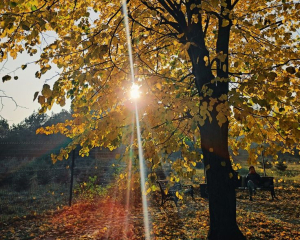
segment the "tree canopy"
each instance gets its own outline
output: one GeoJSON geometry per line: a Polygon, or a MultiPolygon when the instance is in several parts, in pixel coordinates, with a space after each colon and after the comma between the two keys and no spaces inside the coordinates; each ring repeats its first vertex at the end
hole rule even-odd
{"type": "MultiPolygon", "coordinates": [[[[152,143],[166,149],[168,153],[179,150],[178,137],[183,143],[186,137],[193,139],[199,135],[196,123],[203,124],[215,102],[200,101],[203,96],[212,96],[210,85],[229,81],[230,91],[227,102],[218,106],[219,111],[218,118],[219,124],[224,123],[230,111],[230,146],[235,150],[241,147],[249,151],[251,163],[255,161],[262,147],[256,151],[250,148],[252,142],[270,144],[265,154],[274,154],[282,148],[286,150],[293,148],[299,138],[299,72],[296,68],[299,61],[299,37],[297,33],[299,26],[298,16],[300,5],[292,1],[236,1],[129,1],[128,5],[132,40],[135,74],[141,87],[143,101],[141,113],[145,139],[145,154],[155,156],[160,147],[153,148],[152,143]],[[201,59],[190,59],[186,51],[197,46],[198,39],[190,39],[189,32],[200,25],[202,28],[205,51],[201,59]],[[213,76],[211,80],[198,87],[194,84],[195,63],[202,63],[208,68],[213,76]],[[216,52],[219,29],[231,25],[229,52],[216,52]],[[228,72],[230,78],[221,78],[216,69],[228,58],[228,65],[223,65],[224,70],[228,72]]],[[[128,55],[120,1],[108,1],[100,4],[96,1],[67,1],[63,4],[58,1],[2,1],[1,6],[1,53],[3,62],[9,55],[15,59],[18,53],[25,51],[31,54],[40,54],[40,60],[36,62],[41,68],[34,76],[39,77],[51,69],[51,64],[56,64],[63,71],[52,88],[45,84],[38,97],[42,113],[56,102],[63,106],[66,98],[71,98],[75,117],[80,119],[80,124],[73,125],[71,121],[66,124],[72,127],[59,129],[70,135],[83,134],[83,129],[91,129],[81,140],[85,146],[82,153],[87,153],[89,148],[100,144],[116,146],[125,138],[132,121],[127,105],[128,93],[130,86],[128,55]],[[37,46],[46,31],[55,31],[58,36],[56,41],[40,51],[37,46]],[[101,143],[95,139],[104,139],[101,143]]],[[[186,152],[188,159],[199,159],[186,152]]],[[[4,82],[12,77],[7,75],[2,77],[4,82]]],[[[20,67],[26,69],[26,63],[20,67]]]]}
{"type": "MultiPolygon", "coordinates": [[[[249,151],[249,163],[255,163],[260,153],[276,156],[278,151],[293,152],[295,147],[299,149],[300,130],[299,121],[300,74],[299,63],[299,25],[300,5],[297,1],[279,0],[258,1],[238,0],[129,0],[127,2],[134,71],[141,95],[138,103],[144,155],[148,166],[154,168],[166,161],[172,152],[181,151],[181,158],[172,163],[179,175],[187,177],[193,174],[193,165],[203,157],[208,174],[208,183],[216,194],[217,185],[212,178],[219,175],[228,186],[232,186],[232,168],[229,160],[228,145],[236,155],[239,148],[249,151]],[[200,147],[204,150],[202,157],[195,149],[200,147]],[[253,149],[252,142],[258,143],[253,149]],[[194,148],[190,148],[190,142],[194,144],[194,148]]],[[[61,133],[74,139],[73,144],[62,150],[60,155],[53,157],[53,161],[60,160],[78,144],[82,146],[80,154],[87,155],[91,148],[100,146],[113,149],[122,144],[135,146],[133,150],[137,156],[137,142],[132,138],[134,118],[134,106],[128,95],[132,84],[126,36],[123,23],[124,17],[120,1],[72,0],[31,1],[21,0],[9,1],[5,0],[0,3],[1,48],[2,62],[10,56],[15,59],[19,53],[25,51],[31,55],[40,53],[40,59],[35,63],[40,65],[40,70],[34,74],[37,79],[51,69],[51,64],[56,64],[61,70],[59,78],[52,87],[47,84],[34,97],[41,105],[41,114],[51,108],[54,103],[64,105],[67,97],[72,101],[73,120],[41,129],[39,133],[61,133]],[[47,31],[54,31],[58,39],[41,50],[37,47],[47,31]]],[[[4,82],[10,80],[12,76],[6,75],[1,78],[4,82]]],[[[123,157],[129,156],[129,148],[123,157]]],[[[26,64],[19,67],[25,70],[26,64]]]]}

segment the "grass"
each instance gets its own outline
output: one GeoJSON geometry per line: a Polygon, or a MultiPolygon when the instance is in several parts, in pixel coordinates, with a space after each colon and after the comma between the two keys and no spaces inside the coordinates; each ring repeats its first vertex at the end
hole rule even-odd
{"type": "MultiPolygon", "coordinates": [[[[32,214],[40,214],[48,210],[54,210],[67,205],[69,198],[69,184],[63,184],[65,185],[52,183],[53,184],[41,185],[37,185],[26,191],[17,192],[10,188],[0,188],[0,221],[4,222],[15,217],[21,217],[32,214]]],[[[288,167],[284,172],[279,171],[274,168],[270,169],[266,169],[267,176],[274,176],[275,187],[281,187],[285,184],[300,183],[300,163],[287,163],[288,167]]],[[[185,180],[184,184],[193,184],[199,187],[199,183],[204,183],[205,179],[203,169],[197,169],[196,174],[192,180],[185,180]]],[[[243,175],[248,174],[248,167],[245,166],[238,171],[243,175]]],[[[257,172],[261,175],[263,175],[263,170],[256,166],[257,172]]]]}
{"type": "Polygon", "coordinates": [[[16,218],[23,217],[29,215],[41,214],[46,211],[53,210],[60,208],[68,204],[68,194],[69,186],[60,184],[49,184],[47,185],[36,186],[27,191],[23,191],[17,192],[13,190],[8,188],[4,188],[0,189],[0,204],[1,208],[0,221],[4,222],[16,218]]]}
{"type": "MultiPolygon", "coordinates": [[[[139,201],[130,204],[130,209],[126,210],[126,204],[120,200],[119,196],[125,193],[116,194],[119,190],[112,188],[107,196],[93,201],[79,201],[71,207],[66,207],[68,200],[68,186],[63,187],[58,184],[40,186],[34,190],[19,192],[0,190],[1,204],[1,214],[0,231],[1,239],[92,239],[105,239],[109,237],[116,239],[143,239],[143,217],[141,205],[139,201]],[[116,212],[116,217],[112,214],[116,212]]],[[[268,192],[258,192],[253,202],[249,202],[247,191],[237,193],[237,220],[242,231],[249,239],[300,239],[299,225],[300,221],[299,191],[300,183],[299,179],[300,167],[298,163],[292,164],[288,163],[287,171],[282,172],[272,169],[267,169],[267,175],[274,177],[276,181],[275,190],[278,200],[270,201],[270,196],[268,192]]],[[[196,203],[187,197],[179,203],[179,208],[175,207],[173,202],[167,202],[164,207],[159,207],[160,197],[159,192],[149,194],[149,212],[151,219],[151,236],[156,239],[204,239],[209,229],[209,222],[208,201],[196,194],[196,203]]],[[[201,168],[190,183],[198,184],[204,182],[204,174],[201,168]]],[[[239,171],[246,174],[249,170],[245,167],[239,171]]],[[[258,172],[262,175],[261,170],[257,167],[258,172]]]]}
{"type": "MultiPolygon", "coordinates": [[[[63,240],[72,239],[84,240],[85,239],[144,239],[143,217],[141,203],[132,202],[126,210],[126,204],[122,204],[118,199],[118,197],[114,198],[113,195],[118,196],[119,191],[117,188],[105,198],[99,200],[78,202],[71,207],[66,207],[50,214],[18,219],[8,224],[0,224],[0,234],[3,240],[20,239],[59,239],[63,240]]],[[[298,201],[300,194],[298,190],[300,184],[294,184],[293,186],[283,187],[277,194],[279,199],[271,202],[269,195],[263,192],[255,196],[253,202],[249,202],[245,192],[238,196],[237,201],[237,221],[240,228],[243,233],[249,240],[266,239],[300,239],[299,227],[300,222],[299,218],[300,210],[298,201]]],[[[204,239],[207,235],[209,227],[209,222],[208,201],[196,195],[196,203],[189,197],[179,202],[179,206],[177,209],[173,202],[169,201],[161,208],[158,203],[160,196],[158,193],[154,193],[149,196],[149,211],[151,226],[151,239],[163,240],[168,239],[204,239]]]]}

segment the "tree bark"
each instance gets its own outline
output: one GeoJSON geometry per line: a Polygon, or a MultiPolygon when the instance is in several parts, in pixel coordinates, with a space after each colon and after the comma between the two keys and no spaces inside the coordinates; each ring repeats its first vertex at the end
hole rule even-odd
{"type": "MultiPolygon", "coordinates": [[[[218,112],[216,108],[219,104],[225,104],[227,100],[224,100],[221,96],[225,95],[228,96],[229,88],[227,79],[228,79],[228,52],[230,35],[231,21],[228,15],[224,14],[219,20],[217,45],[216,50],[216,54],[227,54],[225,61],[216,58],[217,76],[224,81],[213,83],[210,82],[216,77],[212,74],[210,62],[204,62],[204,55],[209,57],[209,53],[205,45],[204,38],[204,33],[202,27],[196,26],[189,33],[189,38],[195,42],[197,47],[191,46],[188,51],[193,65],[193,72],[195,76],[195,82],[199,92],[199,96],[203,98],[199,105],[206,101],[208,107],[212,98],[218,103],[215,103],[212,111],[210,111],[211,119],[206,118],[204,125],[199,124],[198,127],[200,131],[201,139],[201,146],[204,157],[204,165],[206,169],[207,184],[209,199],[210,227],[208,235],[208,239],[215,240],[235,240],[246,239],[237,226],[236,217],[236,199],[234,181],[235,175],[230,162],[228,146],[228,119],[220,126],[217,118],[218,112]],[[206,96],[203,90],[203,86],[206,86],[213,91],[211,96],[206,96]],[[222,27],[223,18],[229,21],[228,26],[222,27]]],[[[221,7],[221,13],[225,11],[225,7],[221,7]]],[[[230,1],[227,1],[228,6],[230,6],[230,1]]]]}
{"type": "Polygon", "coordinates": [[[215,109],[211,112],[212,118],[212,123],[208,119],[203,126],[199,126],[201,137],[201,145],[204,157],[204,164],[206,169],[207,183],[209,198],[210,228],[208,235],[208,239],[215,240],[213,239],[224,240],[234,240],[245,239],[245,238],[239,229],[236,222],[236,199],[234,183],[234,175],[229,156],[228,145],[228,122],[224,124],[220,127],[217,121],[216,116],[217,113],[215,109]]]}

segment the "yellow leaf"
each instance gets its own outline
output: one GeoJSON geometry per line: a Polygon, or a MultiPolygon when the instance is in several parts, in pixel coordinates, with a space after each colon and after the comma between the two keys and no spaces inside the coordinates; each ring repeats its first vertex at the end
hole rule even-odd
{"type": "Polygon", "coordinates": [[[182,38],[184,35],[184,33],[182,33],[176,36],[179,38],[182,38]]]}
{"type": "Polygon", "coordinates": [[[156,86],[160,91],[162,89],[162,85],[159,83],[157,83],[156,86]]]}
{"type": "Polygon", "coordinates": [[[193,3],[192,5],[191,3],[190,10],[193,10],[196,6],[197,5],[193,3]]]}
{"type": "Polygon", "coordinates": [[[224,122],[225,123],[227,120],[227,118],[225,114],[221,112],[219,112],[216,118],[217,118],[217,119],[219,126],[222,126],[224,122]]]}
{"type": "Polygon", "coordinates": [[[116,154],[115,159],[119,159],[120,158],[120,154],[116,154]]]}
{"type": "Polygon", "coordinates": [[[187,42],[184,46],[185,49],[188,50],[190,48],[191,42],[187,42]]]}
{"type": "Polygon", "coordinates": [[[217,7],[219,2],[219,0],[211,0],[211,3],[213,7],[217,7]]]}
{"type": "Polygon", "coordinates": [[[223,66],[223,71],[226,72],[227,70],[227,65],[225,63],[223,66]]]}
{"type": "Polygon", "coordinates": [[[230,20],[224,19],[222,21],[222,27],[224,27],[228,26],[230,22],[228,21],[230,20]]]}
{"type": "Polygon", "coordinates": [[[226,162],[224,161],[222,161],[221,164],[221,166],[225,167],[226,166],[226,162]]]}
{"type": "Polygon", "coordinates": [[[213,152],[215,150],[213,148],[209,148],[209,152],[213,152]]]}
{"type": "Polygon", "coordinates": [[[221,54],[217,57],[219,58],[221,62],[225,62],[226,58],[227,58],[227,54],[221,54]]]}
{"type": "Polygon", "coordinates": [[[21,69],[23,70],[26,69],[27,65],[21,65],[21,69]]]}
{"type": "Polygon", "coordinates": [[[39,102],[42,106],[45,102],[45,97],[43,96],[39,96],[38,99],[38,104],[39,102]]]}
{"type": "Polygon", "coordinates": [[[180,199],[184,199],[183,198],[178,192],[177,190],[176,195],[176,197],[180,199]]]}
{"type": "Polygon", "coordinates": [[[230,179],[233,178],[233,175],[230,171],[229,175],[230,179]]]}
{"type": "Polygon", "coordinates": [[[65,106],[66,102],[65,104],[65,98],[61,98],[61,101],[60,99],[59,103],[61,107],[65,106]]]}
{"type": "Polygon", "coordinates": [[[43,87],[42,91],[42,95],[46,97],[44,98],[49,98],[52,94],[52,92],[49,85],[48,84],[44,84],[43,87]]]}

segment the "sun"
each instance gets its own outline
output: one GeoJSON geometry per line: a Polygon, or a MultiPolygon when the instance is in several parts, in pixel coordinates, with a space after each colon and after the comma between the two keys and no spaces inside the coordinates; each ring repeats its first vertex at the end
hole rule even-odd
{"type": "Polygon", "coordinates": [[[140,86],[137,85],[133,83],[132,87],[131,85],[130,95],[131,99],[136,99],[140,97],[141,92],[139,90],[140,86]]]}

